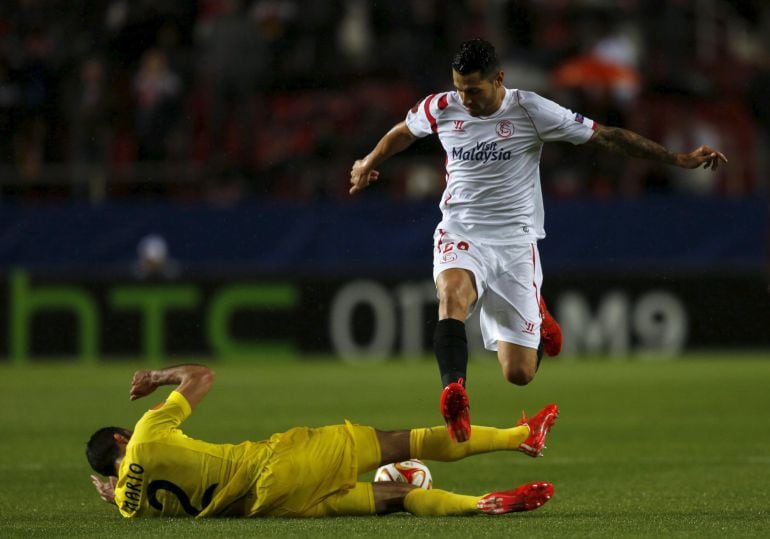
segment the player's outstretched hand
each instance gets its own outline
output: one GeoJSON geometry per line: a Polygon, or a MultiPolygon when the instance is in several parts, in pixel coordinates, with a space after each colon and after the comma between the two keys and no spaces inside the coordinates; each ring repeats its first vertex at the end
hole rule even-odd
{"type": "Polygon", "coordinates": [[[698,149],[686,154],[679,154],[678,165],[685,168],[693,169],[702,165],[704,169],[716,170],[720,163],[727,163],[727,159],[724,154],[711,148],[706,145],[701,145],[698,149]]]}
{"type": "Polygon", "coordinates": [[[351,187],[349,191],[350,194],[354,194],[366,188],[370,183],[378,180],[380,171],[372,170],[366,160],[361,159],[355,161],[351,171],[350,179],[351,187]]]}
{"type": "Polygon", "coordinates": [[[103,481],[98,477],[92,474],[90,477],[94,486],[102,500],[113,505],[115,502],[115,496],[114,492],[117,478],[113,476],[108,477],[107,481],[103,481]]]}
{"type": "Polygon", "coordinates": [[[134,400],[149,395],[157,388],[157,384],[152,379],[152,370],[141,370],[134,373],[129,394],[130,400],[134,400]]]}

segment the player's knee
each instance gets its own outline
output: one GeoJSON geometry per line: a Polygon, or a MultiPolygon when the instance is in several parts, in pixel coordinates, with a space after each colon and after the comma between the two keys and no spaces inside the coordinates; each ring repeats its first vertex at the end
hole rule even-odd
{"type": "Polygon", "coordinates": [[[442,296],[439,305],[440,312],[445,313],[447,317],[462,319],[466,318],[470,306],[470,302],[460,295],[455,293],[450,293],[442,296]]]}
{"type": "Polygon", "coordinates": [[[513,384],[522,386],[528,384],[534,379],[537,369],[537,360],[536,351],[527,348],[516,346],[517,347],[500,348],[498,352],[498,357],[502,370],[503,375],[507,381],[513,384]]]}
{"type": "Polygon", "coordinates": [[[503,375],[508,382],[516,385],[523,386],[528,384],[535,378],[536,369],[525,363],[518,362],[516,363],[503,363],[502,366],[503,375]]]}

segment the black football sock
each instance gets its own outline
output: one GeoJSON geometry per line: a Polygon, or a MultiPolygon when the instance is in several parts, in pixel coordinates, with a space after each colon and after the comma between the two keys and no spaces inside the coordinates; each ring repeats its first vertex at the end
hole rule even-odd
{"type": "Polygon", "coordinates": [[[467,380],[466,374],[468,359],[468,347],[464,321],[448,318],[438,321],[434,335],[434,349],[440,372],[443,388],[452,382],[456,382],[461,378],[467,380]]]}

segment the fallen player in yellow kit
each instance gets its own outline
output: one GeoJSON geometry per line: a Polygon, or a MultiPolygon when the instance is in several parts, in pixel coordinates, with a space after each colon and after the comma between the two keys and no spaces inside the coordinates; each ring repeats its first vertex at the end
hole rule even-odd
{"type": "Polygon", "coordinates": [[[317,428],[297,427],[262,441],[248,441],[237,444],[212,444],[183,435],[179,427],[210,389],[215,373],[203,365],[182,365],[158,370],[142,370],[135,373],[130,390],[131,401],[149,395],[159,386],[177,384],[166,400],[145,413],[132,430],[109,426],[96,431],[87,444],[86,456],[92,468],[108,479],[90,476],[102,499],[117,506],[123,517],[186,516],[204,517],[223,516],[257,517],[262,516],[307,517],[380,514],[401,511],[423,516],[498,514],[536,509],[552,498],[553,485],[543,482],[529,483],[510,490],[476,496],[464,495],[437,489],[425,490],[404,482],[358,482],[358,476],[385,464],[412,459],[455,461],[472,455],[497,451],[520,451],[532,457],[539,456],[547,435],[559,412],[554,403],[512,428],[502,429],[473,425],[473,438],[465,443],[452,442],[445,426],[386,432],[351,423],[317,428]]]}

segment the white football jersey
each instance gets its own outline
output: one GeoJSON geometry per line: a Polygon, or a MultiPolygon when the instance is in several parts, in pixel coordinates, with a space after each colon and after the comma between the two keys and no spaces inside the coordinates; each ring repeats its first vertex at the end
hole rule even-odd
{"type": "Polygon", "coordinates": [[[594,122],[532,92],[507,88],[501,106],[493,115],[473,117],[468,113],[456,91],[430,95],[413,107],[406,116],[406,125],[414,136],[423,137],[436,133],[446,153],[446,187],[441,200],[442,219],[439,228],[476,240],[494,244],[527,242],[545,238],[544,215],[539,166],[543,143],[549,141],[567,141],[577,145],[587,142],[595,129],[594,122]]]}

